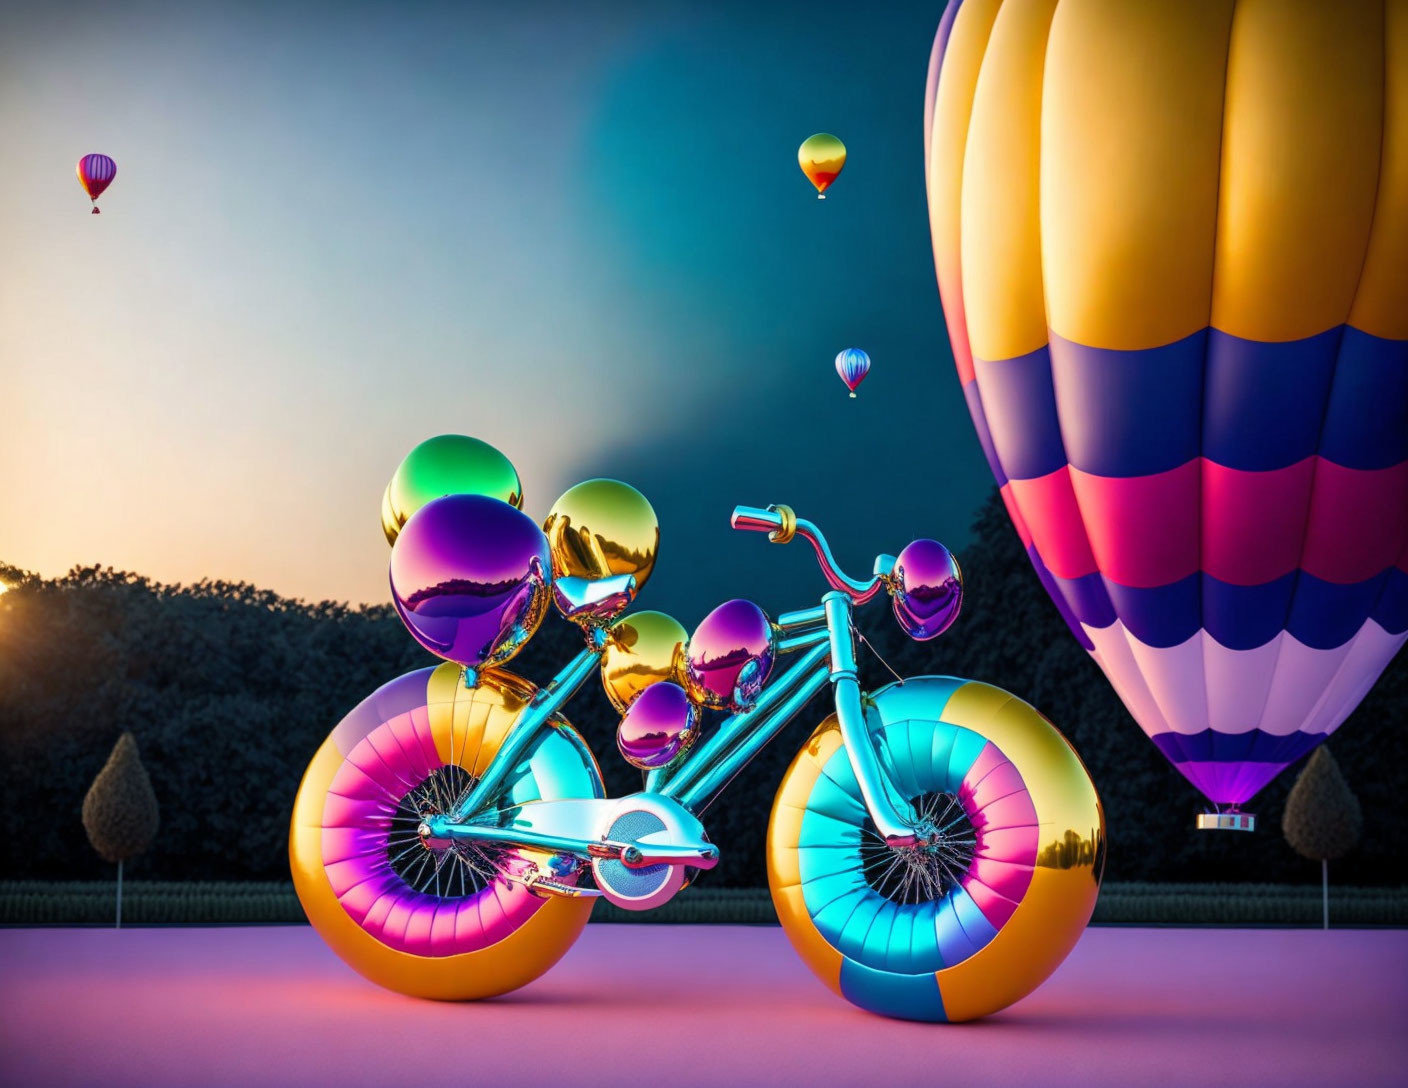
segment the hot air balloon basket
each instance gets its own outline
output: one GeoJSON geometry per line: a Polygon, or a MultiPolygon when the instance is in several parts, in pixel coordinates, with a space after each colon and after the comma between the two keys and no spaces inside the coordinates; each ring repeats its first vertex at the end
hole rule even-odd
{"type": "Polygon", "coordinates": [[[1197,819],[1197,828],[1201,830],[1215,830],[1256,831],[1256,818],[1254,814],[1238,813],[1201,813],[1197,819]]]}

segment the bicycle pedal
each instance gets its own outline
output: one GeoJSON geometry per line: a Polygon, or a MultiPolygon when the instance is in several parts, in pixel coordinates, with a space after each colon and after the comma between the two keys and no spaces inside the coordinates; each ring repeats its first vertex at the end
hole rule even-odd
{"type": "Polygon", "coordinates": [[[571,898],[579,898],[600,896],[600,892],[594,889],[583,888],[563,883],[535,872],[524,877],[510,877],[521,883],[532,893],[542,898],[553,896],[571,898]]]}
{"type": "Polygon", "coordinates": [[[597,897],[602,894],[596,889],[583,888],[558,882],[545,878],[536,881],[535,887],[542,889],[550,894],[570,898],[586,898],[597,897]]]}

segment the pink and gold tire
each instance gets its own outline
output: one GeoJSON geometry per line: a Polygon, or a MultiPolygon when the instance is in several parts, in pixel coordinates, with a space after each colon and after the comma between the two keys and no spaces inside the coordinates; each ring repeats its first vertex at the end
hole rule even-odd
{"type": "Polygon", "coordinates": [[[966,1021],[998,1011],[1031,992],[1055,970],[1078,940],[1094,910],[1104,858],[1104,820],[1099,798],[1081,761],[1064,737],[1031,706],[995,686],[945,677],[921,677],[883,688],[866,702],[866,716],[887,774],[909,799],[960,825],[971,853],[937,890],[917,885],[898,892],[888,872],[887,849],[875,837],[834,716],[824,720],[792,763],[776,795],[768,832],[768,867],[772,896],[784,929],[803,960],[832,990],[866,1010],[907,1020],[966,1021]]]}
{"type": "MultiPolygon", "coordinates": [[[[442,884],[435,871],[407,866],[421,861],[408,806],[434,794],[430,784],[462,786],[482,774],[535,689],[528,682],[506,672],[485,670],[475,688],[464,688],[458,665],[448,664],[409,673],[375,691],[343,719],[317,751],[300,785],[291,824],[290,859],[296,892],[313,927],[343,960],[374,983],[409,995],[452,1000],[489,997],[521,987],[551,967],[582,933],[594,900],[539,897],[501,871],[536,860],[513,852],[474,855],[482,879],[452,880],[458,862],[452,858],[442,884]]],[[[565,722],[557,721],[511,773],[505,784],[506,805],[541,799],[604,796],[599,770],[584,742],[565,722]]]]}

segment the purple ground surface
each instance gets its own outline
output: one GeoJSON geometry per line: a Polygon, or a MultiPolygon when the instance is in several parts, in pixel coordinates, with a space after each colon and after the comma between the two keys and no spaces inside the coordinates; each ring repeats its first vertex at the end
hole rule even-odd
{"type": "Polygon", "coordinates": [[[1408,1082],[1408,931],[1099,928],[1088,931],[1063,967],[1035,994],[988,1021],[965,1025],[925,1025],[892,1021],[858,1011],[816,983],[775,927],[594,925],[555,970],[518,993],[489,1002],[453,1005],[414,1000],[381,991],[347,969],[307,927],[0,930],[0,1084],[135,1086],[374,1085],[518,1086],[539,1085],[801,1085],[968,1086],[1403,1085],[1408,1082]]]}

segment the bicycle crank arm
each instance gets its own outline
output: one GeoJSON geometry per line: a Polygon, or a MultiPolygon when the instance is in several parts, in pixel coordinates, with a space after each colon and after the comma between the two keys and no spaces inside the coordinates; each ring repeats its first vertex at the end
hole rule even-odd
{"type": "Polygon", "coordinates": [[[630,868],[642,868],[660,864],[685,865],[701,869],[711,869],[718,863],[718,849],[711,844],[691,844],[651,843],[648,836],[634,844],[605,841],[590,844],[587,849],[591,857],[602,859],[617,859],[630,868]]]}
{"type": "Polygon", "coordinates": [[[661,832],[643,837],[632,848],[638,856],[638,861],[624,855],[621,860],[630,868],[639,868],[658,864],[685,865],[703,870],[713,869],[719,861],[718,847],[711,843],[687,844],[651,841],[658,835],[662,837],[667,833],[661,832]]]}

